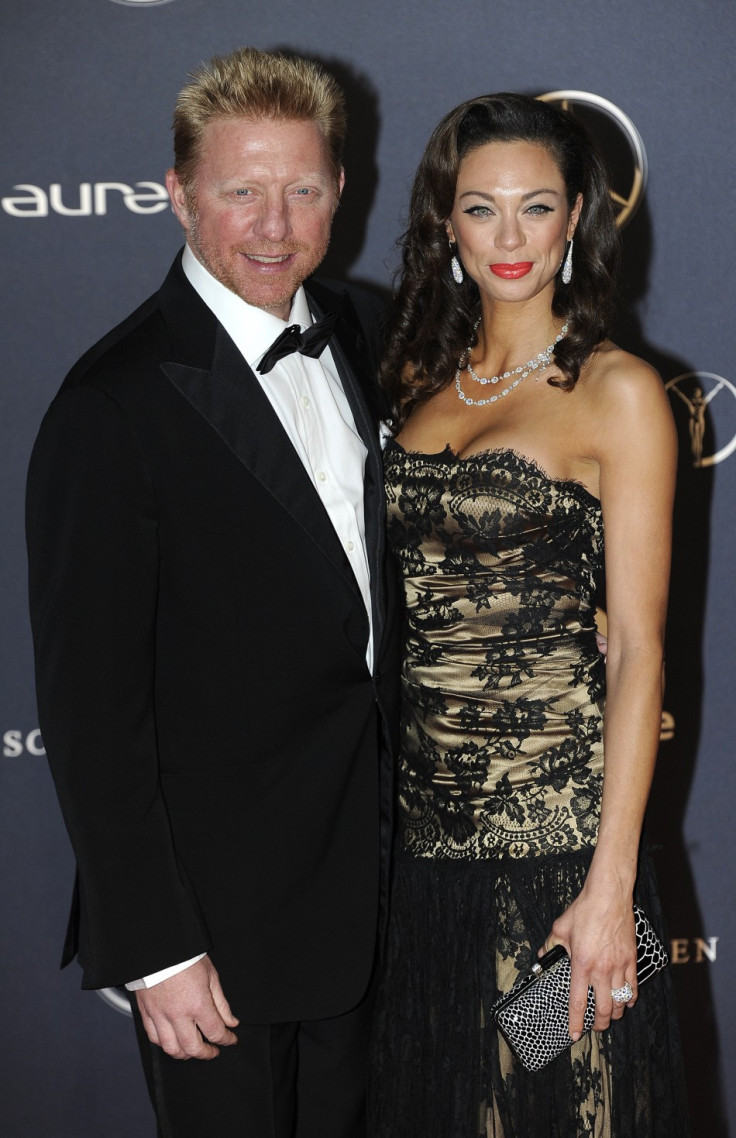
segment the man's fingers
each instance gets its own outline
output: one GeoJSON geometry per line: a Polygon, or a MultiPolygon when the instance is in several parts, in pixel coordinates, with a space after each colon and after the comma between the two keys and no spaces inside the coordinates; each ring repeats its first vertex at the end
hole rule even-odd
{"type": "MultiPolygon", "coordinates": [[[[162,1016],[154,1018],[142,1012],[142,1019],[147,1034],[151,1042],[159,1046],[170,1056],[177,1059],[211,1059],[220,1053],[218,1049],[199,1027],[196,1019],[177,1018],[172,1020],[162,1016]]],[[[219,1016],[215,1014],[210,1029],[214,1036],[223,1031],[227,1031],[219,1016]]]]}
{"type": "Polygon", "coordinates": [[[160,1030],[161,1044],[164,1051],[174,1058],[181,1060],[195,1059],[208,1060],[215,1058],[219,1053],[218,1048],[204,1038],[194,1022],[187,1024],[180,1023],[168,1025],[168,1030],[160,1030]]]}
{"type": "Polygon", "coordinates": [[[196,1025],[206,1041],[222,1046],[227,1046],[237,1043],[237,1036],[229,1029],[215,1005],[211,1003],[210,1007],[196,1018],[196,1025]]]}
{"type": "Polygon", "coordinates": [[[237,1038],[229,1028],[237,1024],[222,991],[216,970],[206,957],[152,988],[135,992],[148,1038],[175,1059],[214,1059],[219,1053],[219,1046],[228,1046],[237,1042],[237,1038]]]}
{"type": "Polygon", "coordinates": [[[142,1022],[147,1035],[151,1042],[160,1046],[160,1039],[154,1022],[144,1009],[140,1008],[142,1022]]]}
{"type": "Polygon", "coordinates": [[[233,1014],[228,1001],[225,996],[216,972],[214,972],[210,982],[210,989],[213,1001],[216,1008],[224,1023],[230,1028],[238,1026],[239,1022],[238,1018],[233,1014]]]}

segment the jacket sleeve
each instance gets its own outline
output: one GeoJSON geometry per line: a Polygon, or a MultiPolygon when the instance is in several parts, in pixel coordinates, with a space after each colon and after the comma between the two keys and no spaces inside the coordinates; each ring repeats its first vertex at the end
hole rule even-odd
{"type": "Polygon", "coordinates": [[[121,408],[109,395],[89,384],[63,389],[44,420],[30,463],[27,498],[30,605],[34,640],[40,727],[79,871],[80,961],[84,967],[84,988],[119,985],[209,949],[208,940],[193,897],[178,865],[159,780],[155,707],[155,641],[158,564],[158,524],[154,492],[143,450],[121,408]]]}

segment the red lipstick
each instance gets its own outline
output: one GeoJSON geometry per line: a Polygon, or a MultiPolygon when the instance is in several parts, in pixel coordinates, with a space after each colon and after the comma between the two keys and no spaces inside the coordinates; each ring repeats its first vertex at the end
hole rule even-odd
{"type": "Polygon", "coordinates": [[[533,262],[528,262],[506,263],[500,262],[489,265],[490,270],[496,275],[504,279],[518,279],[528,274],[533,266],[533,262]]]}

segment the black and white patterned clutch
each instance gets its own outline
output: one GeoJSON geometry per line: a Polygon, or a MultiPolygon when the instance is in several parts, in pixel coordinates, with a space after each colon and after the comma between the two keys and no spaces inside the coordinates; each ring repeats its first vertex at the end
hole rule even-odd
{"type": "MultiPolygon", "coordinates": [[[[568,1029],[568,1008],[571,966],[569,956],[562,946],[558,945],[539,959],[530,973],[520,978],[508,992],[495,1002],[492,1009],[493,1018],[524,1066],[531,1071],[539,1070],[572,1044],[568,1029]]],[[[668,965],[668,955],[642,910],[634,905],[637,958],[637,979],[639,985],[668,965]]],[[[595,1015],[595,996],[592,986],[588,991],[588,999],[584,1019],[584,1031],[591,1030],[595,1015]]]]}

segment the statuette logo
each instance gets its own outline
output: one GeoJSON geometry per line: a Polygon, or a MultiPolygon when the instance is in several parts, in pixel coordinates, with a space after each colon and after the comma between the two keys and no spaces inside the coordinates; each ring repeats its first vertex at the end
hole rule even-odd
{"type": "Polygon", "coordinates": [[[646,152],[641,135],[632,121],[618,106],[597,94],[574,90],[561,90],[539,95],[541,100],[558,106],[580,120],[597,140],[607,164],[612,186],[611,192],[619,227],[623,228],[632,218],[642,201],[647,183],[648,165],[646,152]]]}
{"type": "Polygon", "coordinates": [[[736,386],[725,378],[709,372],[688,372],[673,379],[665,385],[672,399],[675,415],[681,420],[686,416],[693,465],[696,469],[711,466],[722,462],[736,450],[736,386]]]}

